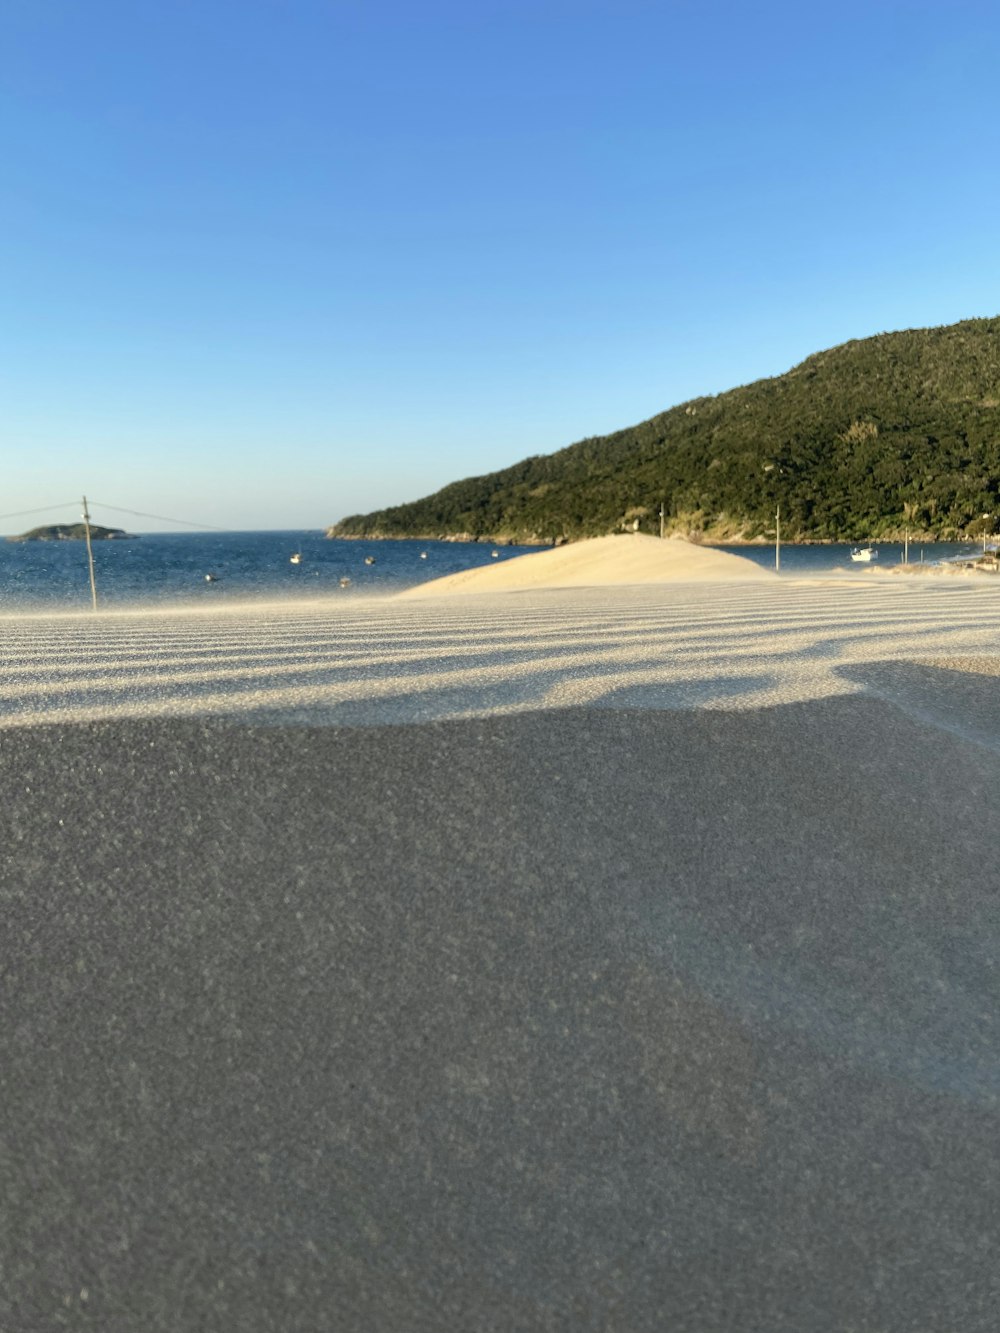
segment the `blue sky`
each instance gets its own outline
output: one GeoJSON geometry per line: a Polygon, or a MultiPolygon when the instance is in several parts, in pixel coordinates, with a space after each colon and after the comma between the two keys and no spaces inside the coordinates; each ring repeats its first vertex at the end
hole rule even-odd
{"type": "MultiPolygon", "coordinates": [[[[228,528],[316,527],[641,420],[682,400],[783,371],[812,352],[857,336],[1000,313],[1000,9],[989,3],[716,3],[585,0],[321,0],[4,0],[0,10],[0,515],[87,494],[116,505],[228,528]]],[[[135,519],[136,531],[169,526],[135,519]]]]}

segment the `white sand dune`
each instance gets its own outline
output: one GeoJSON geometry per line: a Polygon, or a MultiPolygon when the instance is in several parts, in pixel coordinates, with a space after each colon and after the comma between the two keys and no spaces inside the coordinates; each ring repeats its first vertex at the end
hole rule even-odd
{"type": "Polygon", "coordinates": [[[534,588],[555,588],[699,581],[772,581],[775,575],[743,557],[677,539],[665,541],[643,534],[621,534],[582,541],[501,561],[496,565],[463,571],[409,589],[398,596],[413,599],[534,588]]]}

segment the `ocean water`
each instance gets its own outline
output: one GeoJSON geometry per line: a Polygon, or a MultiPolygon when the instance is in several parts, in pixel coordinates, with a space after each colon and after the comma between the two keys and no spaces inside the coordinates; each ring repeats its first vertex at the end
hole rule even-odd
{"type": "MultiPolygon", "coordinates": [[[[502,560],[539,548],[492,546],[488,544],[402,541],[377,542],[329,540],[321,530],[148,534],[131,539],[93,542],[98,602],[106,608],[174,604],[202,606],[268,598],[354,597],[393,593],[415,583],[474,567],[502,560]],[[301,554],[301,562],[292,564],[291,555],[301,554]]],[[[88,610],[92,602],[84,541],[14,542],[0,540],[0,613],[33,610],[88,610]]]]}
{"type": "MultiPolygon", "coordinates": [[[[351,597],[387,594],[443,575],[504,560],[544,548],[430,541],[348,541],[327,539],[321,530],[230,533],[147,534],[134,539],[94,542],[93,547],[99,604],[106,607],[176,604],[202,606],[265,598],[351,597]],[[301,563],[291,564],[292,553],[301,553],[301,563]]],[[[89,610],[91,600],[84,542],[0,542],[0,612],[89,610]]],[[[868,568],[850,563],[850,545],[800,546],[782,546],[782,574],[820,574],[868,568]]],[[[970,544],[939,543],[910,546],[910,561],[938,561],[977,550],[970,544]]],[[[774,547],[722,547],[773,569],[774,547]]],[[[885,568],[902,560],[902,545],[887,543],[879,545],[879,566],[885,568]]]]}

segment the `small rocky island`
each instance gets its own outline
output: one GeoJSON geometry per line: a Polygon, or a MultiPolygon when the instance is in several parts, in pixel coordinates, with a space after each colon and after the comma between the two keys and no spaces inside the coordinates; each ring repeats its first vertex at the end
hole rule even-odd
{"type": "MultiPolygon", "coordinates": [[[[9,536],[6,540],[15,542],[32,541],[49,541],[84,540],[86,535],[86,525],[81,522],[73,524],[56,524],[37,527],[21,535],[9,536]]],[[[135,539],[137,535],[120,529],[103,527],[92,523],[90,527],[90,536],[92,541],[101,540],[112,540],[135,539]]]]}

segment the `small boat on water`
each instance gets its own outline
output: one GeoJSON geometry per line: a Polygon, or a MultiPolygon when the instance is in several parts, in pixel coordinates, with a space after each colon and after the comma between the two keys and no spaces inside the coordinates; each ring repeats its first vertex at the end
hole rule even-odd
{"type": "Polygon", "coordinates": [[[869,545],[861,548],[853,548],[850,554],[850,558],[854,562],[868,563],[878,559],[878,550],[869,545]]]}
{"type": "Polygon", "coordinates": [[[301,564],[302,556],[300,552],[294,552],[290,557],[290,563],[295,564],[301,564]]]}

